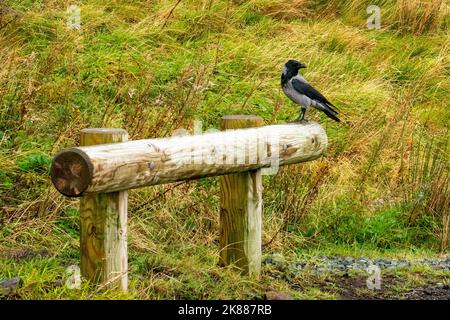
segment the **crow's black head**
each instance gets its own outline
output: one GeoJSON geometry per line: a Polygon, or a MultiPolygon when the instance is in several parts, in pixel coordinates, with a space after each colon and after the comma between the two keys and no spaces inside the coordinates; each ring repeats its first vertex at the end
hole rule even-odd
{"type": "Polygon", "coordinates": [[[298,74],[299,69],[304,68],[306,68],[306,65],[296,60],[289,60],[283,65],[281,77],[281,85],[283,86],[293,77],[297,76],[298,74]]]}
{"type": "Polygon", "coordinates": [[[306,65],[296,60],[288,60],[286,64],[285,63],[285,67],[288,71],[292,71],[296,72],[300,69],[302,68],[306,68],[306,65]]]}

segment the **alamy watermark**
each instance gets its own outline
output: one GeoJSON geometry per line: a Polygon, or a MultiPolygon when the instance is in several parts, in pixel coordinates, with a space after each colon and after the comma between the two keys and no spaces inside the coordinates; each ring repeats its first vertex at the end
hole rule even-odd
{"type": "Polygon", "coordinates": [[[367,288],[373,290],[375,289],[380,290],[381,288],[381,270],[379,266],[371,264],[366,270],[370,275],[367,279],[366,282],[367,288]]]}
{"type": "MultiPolygon", "coordinates": [[[[261,170],[262,175],[274,175],[278,172],[280,161],[280,138],[277,132],[271,132],[268,134],[257,130],[257,128],[250,129],[249,133],[244,136],[241,131],[231,131],[226,135],[216,136],[219,130],[212,128],[208,129],[203,132],[203,123],[195,119],[193,129],[193,135],[200,135],[208,132],[209,141],[204,139],[202,143],[189,146],[191,156],[181,159],[179,164],[189,165],[216,165],[242,165],[263,164],[264,166],[261,170]]],[[[172,134],[173,138],[189,136],[189,131],[183,128],[175,130],[172,134]]]]}
{"type": "Polygon", "coordinates": [[[70,265],[66,270],[67,278],[65,283],[66,283],[67,288],[72,289],[80,289],[81,287],[81,274],[80,269],[78,265],[70,265]]]}
{"type": "Polygon", "coordinates": [[[81,11],[79,6],[75,5],[70,5],[67,9],[68,19],[67,17],[66,25],[67,25],[69,29],[80,30],[81,26],[81,11]]]}
{"type": "Polygon", "coordinates": [[[369,5],[366,10],[367,14],[371,14],[370,15],[367,19],[366,23],[369,30],[373,30],[374,29],[379,30],[381,27],[381,10],[379,6],[375,5],[369,5]]]}

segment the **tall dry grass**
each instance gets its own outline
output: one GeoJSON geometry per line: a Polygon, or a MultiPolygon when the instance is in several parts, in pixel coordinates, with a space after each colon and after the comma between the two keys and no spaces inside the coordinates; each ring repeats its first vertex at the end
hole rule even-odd
{"type": "Polygon", "coordinates": [[[442,139],[438,140],[431,138],[427,141],[414,141],[411,147],[411,151],[409,157],[409,164],[404,183],[404,200],[405,204],[408,208],[408,219],[411,224],[416,223],[421,216],[428,215],[439,222],[436,234],[437,233],[440,240],[440,252],[444,253],[449,244],[448,232],[449,228],[450,204],[450,173],[449,160],[448,137],[444,136],[442,139]]]}
{"type": "Polygon", "coordinates": [[[439,30],[443,25],[450,13],[450,7],[444,0],[378,0],[369,2],[361,0],[332,0],[328,1],[312,0],[301,0],[289,1],[275,0],[271,1],[265,0],[252,0],[248,1],[261,13],[276,19],[285,20],[326,18],[327,19],[343,18],[348,22],[363,27],[368,16],[365,9],[370,5],[375,5],[380,6],[382,27],[401,32],[402,33],[410,33],[418,35],[439,30]]]}
{"type": "Polygon", "coordinates": [[[435,31],[439,28],[442,21],[442,10],[444,10],[444,1],[440,0],[397,0],[396,9],[397,28],[402,32],[406,33],[421,34],[435,31]]]}

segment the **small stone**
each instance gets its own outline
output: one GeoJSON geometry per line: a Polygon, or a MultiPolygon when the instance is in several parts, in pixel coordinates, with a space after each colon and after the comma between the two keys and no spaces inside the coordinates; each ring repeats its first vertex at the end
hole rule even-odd
{"type": "Polygon", "coordinates": [[[346,266],[342,265],[338,265],[338,269],[341,270],[345,270],[346,268],[346,266]]]}
{"type": "Polygon", "coordinates": [[[398,263],[398,267],[405,267],[410,266],[410,262],[405,260],[399,260],[398,263]]]}
{"type": "Polygon", "coordinates": [[[358,270],[359,268],[358,264],[354,263],[348,267],[353,270],[358,270]]]}
{"type": "Polygon", "coordinates": [[[288,269],[290,270],[288,271],[295,275],[302,271],[304,267],[304,264],[300,262],[296,262],[291,264],[290,264],[288,269]]]}
{"type": "Polygon", "coordinates": [[[0,282],[0,296],[6,296],[4,297],[10,296],[16,294],[18,289],[23,285],[23,281],[20,277],[16,277],[14,278],[2,280],[0,282]]]}
{"type": "Polygon", "coordinates": [[[285,258],[280,254],[271,254],[264,258],[262,262],[265,266],[265,264],[270,264],[280,268],[284,267],[286,263],[285,258]]]}
{"type": "Polygon", "coordinates": [[[367,262],[367,260],[365,259],[360,259],[362,258],[358,259],[357,258],[357,263],[362,264],[366,264],[367,262]]]}
{"type": "Polygon", "coordinates": [[[267,300],[294,300],[294,298],[290,295],[286,293],[283,292],[269,291],[264,294],[264,299],[267,300]]]}

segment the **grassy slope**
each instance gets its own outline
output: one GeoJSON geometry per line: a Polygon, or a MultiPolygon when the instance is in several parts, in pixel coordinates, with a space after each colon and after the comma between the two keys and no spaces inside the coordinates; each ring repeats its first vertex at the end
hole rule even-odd
{"type": "MultiPolygon", "coordinates": [[[[450,115],[448,103],[450,81],[448,32],[445,25],[420,35],[401,31],[396,24],[391,1],[379,1],[387,16],[385,29],[371,32],[365,28],[366,10],[356,1],[324,6],[322,1],[295,1],[289,6],[276,1],[183,1],[174,11],[173,17],[165,19],[176,1],[92,1],[81,3],[82,28],[78,32],[65,26],[67,3],[56,1],[6,1],[18,16],[0,31],[0,193],[0,253],[0,277],[19,275],[26,279],[22,297],[45,298],[63,297],[84,298],[123,297],[116,292],[90,293],[88,288],[75,292],[54,285],[67,266],[79,262],[79,243],[77,201],[62,198],[51,185],[46,174],[52,154],[64,147],[78,144],[78,131],[85,127],[120,127],[128,129],[132,139],[166,136],[178,127],[191,128],[194,119],[202,120],[204,129],[218,126],[220,115],[242,113],[261,115],[267,123],[286,122],[298,113],[279,89],[280,66],[288,58],[298,58],[308,65],[304,75],[339,107],[344,123],[339,126],[311,110],[309,117],[322,123],[331,139],[327,157],[309,164],[283,168],[277,177],[265,177],[264,253],[281,252],[292,259],[324,252],[359,255],[428,256],[438,253],[442,212],[410,211],[417,190],[406,185],[409,161],[419,141],[442,141],[446,139],[450,115]],[[44,257],[31,259],[34,252],[43,249],[44,257]]],[[[258,297],[270,284],[281,290],[292,290],[292,283],[300,281],[305,291],[293,293],[299,298],[335,296],[308,287],[308,279],[274,279],[266,272],[260,282],[253,282],[217,267],[218,187],[216,179],[203,179],[183,184],[153,187],[130,191],[129,234],[131,292],[124,297],[149,298],[239,298],[258,297]]]]}

